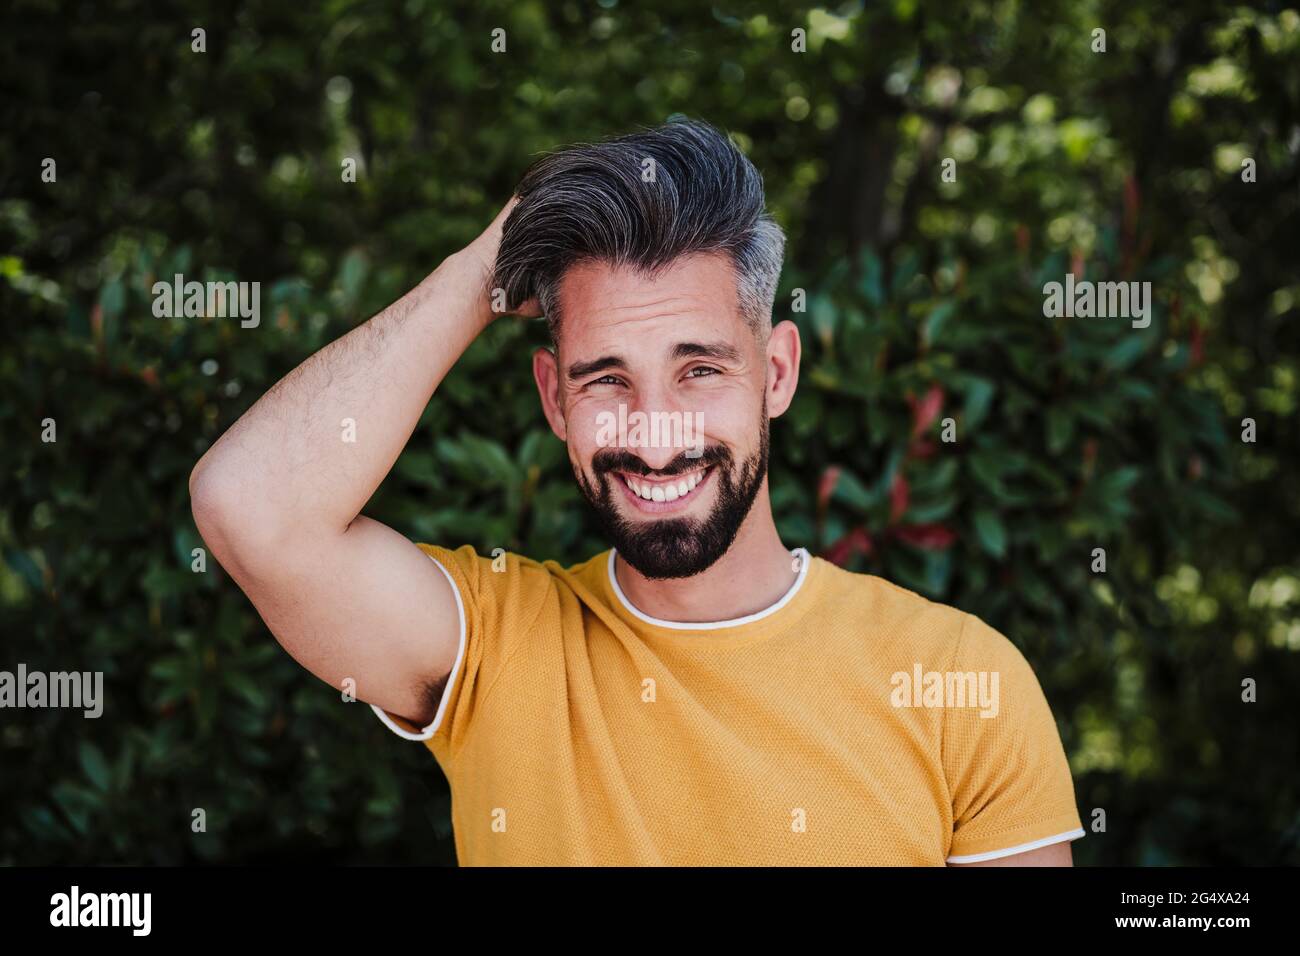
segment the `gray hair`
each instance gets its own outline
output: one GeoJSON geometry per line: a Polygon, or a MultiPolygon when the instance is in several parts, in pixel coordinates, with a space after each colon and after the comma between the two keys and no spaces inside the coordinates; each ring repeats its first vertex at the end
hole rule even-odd
{"type": "Polygon", "coordinates": [[[536,296],[555,341],[560,320],[557,291],[565,270],[582,262],[595,261],[630,267],[652,275],[685,254],[725,253],[735,268],[740,312],[757,334],[770,330],[771,312],[782,264],[785,238],[780,226],[765,212],[762,175],[726,135],[704,122],[681,120],[601,142],[575,145],[543,157],[528,170],[516,191],[519,201],[505,222],[492,284],[504,292],[508,310],[536,296]]]}

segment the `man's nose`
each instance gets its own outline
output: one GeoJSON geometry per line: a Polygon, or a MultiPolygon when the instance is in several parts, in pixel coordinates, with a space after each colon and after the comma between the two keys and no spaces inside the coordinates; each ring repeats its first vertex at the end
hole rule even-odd
{"type": "Polygon", "coordinates": [[[667,389],[656,389],[638,394],[629,415],[629,421],[641,423],[641,429],[630,429],[630,436],[640,440],[634,445],[630,445],[628,450],[642,459],[649,468],[661,470],[692,447],[692,431],[686,426],[694,421],[694,410],[685,408],[667,389]]]}
{"type": "Polygon", "coordinates": [[[668,447],[656,447],[648,446],[629,448],[632,453],[642,460],[648,467],[656,471],[663,470],[666,466],[680,455],[684,449],[668,447]]]}

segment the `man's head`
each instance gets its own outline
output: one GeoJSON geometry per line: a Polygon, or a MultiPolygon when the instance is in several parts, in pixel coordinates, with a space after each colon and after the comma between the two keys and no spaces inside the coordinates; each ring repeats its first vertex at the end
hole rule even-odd
{"type": "Polygon", "coordinates": [[[542,159],[522,179],[518,203],[504,225],[494,282],[511,308],[535,297],[548,321],[556,348],[535,353],[534,371],[548,421],[567,447],[579,484],[623,558],[648,578],[684,577],[704,571],[729,549],[758,501],[767,517],[768,420],[788,408],[797,380],[799,336],[789,321],[772,328],[771,310],[782,259],[784,235],[764,211],[762,181],[756,169],[724,135],[704,124],[680,122],[601,143],[575,146],[542,159]]]}
{"type": "Polygon", "coordinates": [[[757,333],[766,334],[783,258],[784,236],[779,226],[765,213],[762,177],[753,165],[724,134],[703,122],[680,121],[598,143],[576,145],[548,155],[528,170],[515,193],[520,201],[507,220],[497,256],[494,286],[503,289],[510,309],[535,297],[557,342],[563,312],[558,292],[565,271],[579,262],[597,260],[652,273],[691,253],[725,254],[735,269],[741,308],[757,333]]]}

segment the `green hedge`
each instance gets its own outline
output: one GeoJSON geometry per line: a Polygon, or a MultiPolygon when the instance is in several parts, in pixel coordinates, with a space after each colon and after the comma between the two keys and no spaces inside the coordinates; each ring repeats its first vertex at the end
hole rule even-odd
{"type": "MultiPolygon", "coordinates": [[[[195,574],[186,477],[200,454],[256,397],[307,355],[394,299],[487,222],[535,151],[687,112],[729,126],[766,174],[772,208],[791,236],[777,316],[798,322],[806,346],[799,396],[773,430],[772,495],[784,539],[978,614],[1012,638],[1033,663],[1060,724],[1086,825],[1103,808],[1108,828],[1075,845],[1079,863],[1300,863],[1296,726],[1287,697],[1300,675],[1296,396],[1296,156],[1284,144],[1300,91],[1280,65],[1300,49],[1300,19],[1191,5],[1106,8],[1112,51],[1100,59],[1087,48],[1094,13],[1064,2],[922,11],[905,2],[845,18],[821,9],[763,18],[747,8],[408,4],[377,18],[363,4],[276,12],[200,4],[172,22],[141,11],[3,14],[0,70],[24,95],[6,108],[0,171],[0,314],[11,346],[0,357],[5,469],[0,474],[0,669],[103,670],[108,704],[98,721],[60,710],[0,712],[0,863],[259,861],[451,862],[448,794],[433,759],[294,665],[216,563],[195,574]],[[172,275],[262,281],[262,324],[152,317],[150,285],[172,275]],[[1153,323],[1043,317],[1043,285],[1068,273],[1153,283],[1153,323]],[[1260,181],[1248,187],[1233,170],[1239,147],[1260,159],[1260,181]],[[511,53],[493,59],[486,38],[494,25],[509,29],[511,53]],[[208,24],[208,54],[190,53],[189,28],[208,24]],[[342,156],[364,159],[357,184],[340,182],[342,156]],[[789,53],[790,26],[809,29],[809,54],[789,53]],[[58,185],[38,179],[45,155],[58,157],[58,185]],[[958,157],[958,183],[942,182],[938,162],[958,157]],[[1241,703],[1241,680],[1259,680],[1259,703],[1241,703]],[[1258,420],[1258,443],[1241,442],[1241,418],[1258,420]],[[57,421],[57,442],[40,441],[43,419],[57,421]],[[206,810],[207,832],[191,832],[193,809],[206,810]],[[1093,573],[1093,549],[1105,548],[1107,572],[1093,573]]],[[[604,547],[583,508],[561,449],[542,421],[527,362],[541,325],[505,319],[474,345],[446,382],[367,512],[416,539],[577,561],[604,547]]]]}

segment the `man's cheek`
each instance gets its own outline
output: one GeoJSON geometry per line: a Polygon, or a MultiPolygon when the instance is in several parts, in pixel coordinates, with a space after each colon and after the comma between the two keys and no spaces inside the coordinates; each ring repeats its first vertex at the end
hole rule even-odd
{"type": "Polygon", "coordinates": [[[603,448],[617,447],[617,433],[618,419],[616,415],[590,405],[573,409],[567,419],[567,443],[584,461],[588,461],[595,452],[603,448]]]}
{"type": "Polygon", "coordinates": [[[762,410],[748,402],[718,402],[698,409],[695,418],[701,423],[706,434],[711,440],[734,447],[755,442],[762,410]]]}

